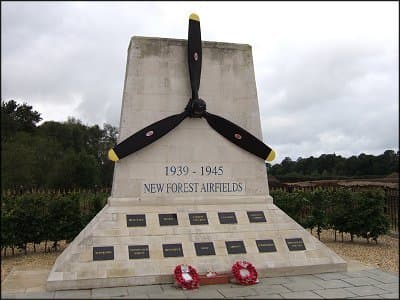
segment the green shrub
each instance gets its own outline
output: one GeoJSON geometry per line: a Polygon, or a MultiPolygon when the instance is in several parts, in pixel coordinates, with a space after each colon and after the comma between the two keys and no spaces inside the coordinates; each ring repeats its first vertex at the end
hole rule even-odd
{"type": "Polygon", "coordinates": [[[377,240],[379,236],[388,232],[390,223],[388,216],[384,213],[385,199],[385,193],[380,189],[374,189],[361,192],[361,201],[359,207],[359,215],[360,225],[358,230],[357,235],[367,239],[368,244],[371,237],[377,244],[377,240]]]}
{"type": "Polygon", "coordinates": [[[72,194],[60,195],[54,195],[49,204],[49,211],[48,209],[49,216],[50,232],[49,239],[54,241],[53,248],[57,249],[57,245],[58,241],[62,240],[66,240],[68,242],[74,238],[78,234],[82,227],[80,213],[80,198],[78,193],[70,193],[72,194]]]}
{"type": "Polygon", "coordinates": [[[65,194],[49,193],[26,193],[19,195],[2,194],[1,227],[1,244],[2,250],[10,246],[14,252],[14,246],[23,249],[27,252],[26,248],[28,243],[33,243],[35,250],[35,245],[45,240],[45,252],[47,248],[47,241],[54,241],[53,248],[57,249],[58,242],[62,240],[71,241],[86,225],[106,204],[107,196],[107,192],[95,192],[87,191],[85,192],[74,192],[65,194]]]}
{"type": "Polygon", "coordinates": [[[82,227],[85,227],[96,215],[105,205],[107,200],[107,196],[109,196],[105,193],[99,192],[97,193],[83,193],[82,192],[80,202],[81,200],[81,207],[84,207],[84,209],[81,209],[81,219],[82,227]]]}
{"type": "Polygon", "coordinates": [[[351,191],[347,189],[343,188],[339,188],[331,191],[330,196],[330,208],[327,217],[328,226],[335,231],[335,242],[336,240],[336,232],[342,233],[342,242],[343,240],[343,233],[345,233],[347,229],[349,221],[351,220],[353,212],[352,209],[352,202],[353,200],[351,191]]]}
{"type": "MultiPolygon", "coordinates": [[[[14,252],[15,240],[15,231],[16,233],[15,222],[13,212],[13,207],[12,205],[14,198],[13,196],[3,194],[1,203],[2,207],[1,212],[1,249],[5,249],[10,246],[14,252]]],[[[6,252],[5,253],[6,256],[6,252]]]]}
{"type": "MultiPolygon", "coordinates": [[[[85,191],[65,194],[47,193],[26,193],[18,196],[3,193],[2,197],[1,224],[1,248],[11,247],[14,253],[14,246],[26,250],[27,243],[34,243],[34,245],[43,241],[54,241],[53,248],[57,249],[58,242],[62,240],[71,241],[106,204],[108,193],[100,192],[85,191]]],[[[352,240],[355,235],[377,242],[378,236],[387,233],[389,226],[389,218],[384,214],[385,196],[383,190],[370,190],[363,192],[352,192],[347,189],[341,188],[336,190],[322,189],[317,189],[311,192],[297,190],[290,192],[279,190],[271,191],[271,195],[274,199],[274,203],[284,211],[299,224],[306,228],[312,228],[317,227],[317,233],[320,234],[322,228],[330,228],[341,233],[350,233],[352,240]]]]}
{"type": "Polygon", "coordinates": [[[32,194],[27,193],[22,195],[14,197],[14,206],[12,210],[11,219],[14,224],[16,229],[14,239],[14,243],[19,249],[24,249],[25,253],[27,252],[27,244],[32,242],[33,243],[38,243],[42,240],[43,234],[43,227],[41,226],[42,218],[42,208],[43,204],[41,200],[42,198],[32,194]]]}
{"type": "Polygon", "coordinates": [[[304,227],[308,227],[307,220],[307,211],[310,205],[307,195],[308,192],[296,191],[289,193],[285,191],[279,190],[271,191],[271,195],[274,199],[274,204],[283,210],[289,216],[293,219],[298,223],[304,227]]]}
{"type": "Polygon", "coordinates": [[[320,234],[323,229],[327,228],[328,222],[327,213],[328,204],[330,199],[328,191],[321,188],[319,188],[307,194],[309,198],[309,202],[311,205],[311,212],[307,219],[307,227],[312,229],[317,226],[317,231],[318,239],[320,239],[320,234]]]}
{"type": "Polygon", "coordinates": [[[373,189],[361,192],[353,192],[349,189],[339,188],[335,190],[331,189],[326,189],[318,188],[311,192],[307,192],[296,190],[292,192],[288,192],[280,190],[271,191],[271,195],[274,199],[274,203],[305,228],[313,228],[317,227],[317,232],[319,239],[322,229],[332,228],[335,232],[335,241],[337,231],[342,234],[342,242],[343,240],[343,233],[349,233],[352,242],[356,236],[365,237],[368,243],[371,238],[376,242],[379,236],[388,232],[390,223],[388,216],[384,213],[385,199],[385,193],[379,189],[373,189]]]}

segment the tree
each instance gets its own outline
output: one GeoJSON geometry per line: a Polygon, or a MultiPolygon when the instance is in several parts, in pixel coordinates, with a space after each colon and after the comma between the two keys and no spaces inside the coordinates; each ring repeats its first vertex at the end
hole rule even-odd
{"type": "Polygon", "coordinates": [[[34,152],[32,148],[32,144],[34,139],[31,135],[25,132],[19,132],[13,137],[15,138],[2,142],[1,157],[1,182],[2,190],[8,188],[12,188],[14,189],[30,187],[34,180],[33,176],[35,164],[34,163],[34,152]]]}
{"type": "Polygon", "coordinates": [[[24,249],[26,255],[27,253],[27,245],[29,242],[38,243],[42,240],[43,236],[43,229],[42,222],[45,221],[41,218],[42,216],[42,208],[43,204],[40,197],[36,197],[31,194],[23,194],[14,198],[15,202],[13,216],[16,223],[16,228],[19,229],[15,232],[16,238],[15,243],[18,248],[24,249]]]}
{"type": "Polygon", "coordinates": [[[350,234],[351,243],[354,241],[354,236],[358,235],[362,229],[363,223],[361,209],[362,205],[361,204],[363,200],[361,192],[352,192],[350,195],[350,200],[346,209],[344,213],[344,221],[343,228],[344,232],[346,232],[350,234]]]}
{"type": "Polygon", "coordinates": [[[330,208],[327,217],[327,222],[331,228],[335,231],[335,242],[336,240],[336,232],[338,231],[342,236],[342,243],[343,241],[343,233],[346,232],[348,226],[346,225],[351,221],[353,211],[351,210],[352,206],[352,200],[351,191],[348,189],[342,188],[331,191],[329,199],[330,204],[330,208]]]}
{"type": "Polygon", "coordinates": [[[17,221],[15,217],[15,200],[13,196],[6,194],[2,194],[1,221],[1,246],[4,250],[4,256],[6,256],[6,248],[11,247],[13,256],[16,243],[17,221]]]}
{"type": "Polygon", "coordinates": [[[284,211],[288,216],[292,218],[298,223],[304,227],[309,227],[306,219],[308,209],[310,205],[309,197],[307,192],[297,191],[291,192],[291,193],[279,190],[271,191],[271,195],[274,199],[274,204],[284,211]]]}
{"type": "MultiPolygon", "coordinates": [[[[109,124],[104,124],[102,130],[98,125],[90,126],[83,125],[81,121],[70,117],[67,122],[62,123],[54,122],[46,122],[38,127],[40,134],[52,142],[60,145],[63,150],[59,152],[54,153],[53,157],[58,157],[57,160],[65,160],[67,153],[71,152],[76,155],[80,153],[85,153],[95,160],[94,164],[98,170],[99,178],[98,184],[105,186],[110,186],[112,181],[114,166],[113,162],[109,161],[107,156],[108,150],[116,144],[117,134],[117,128],[109,124]]],[[[59,176],[48,185],[53,186],[69,186],[72,184],[62,184],[63,176],[59,176]]],[[[53,164],[53,168],[52,172],[56,173],[57,166],[62,162],[56,160],[53,164]]],[[[89,165],[94,165],[92,160],[89,165]]]]}
{"type": "Polygon", "coordinates": [[[100,181],[100,171],[96,160],[93,156],[83,152],[76,153],[70,150],[64,154],[63,158],[56,163],[50,175],[49,187],[54,188],[70,189],[83,187],[84,188],[92,188],[99,185],[100,181]]]}
{"type": "Polygon", "coordinates": [[[367,243],[372,238],[376,243],[379,236],[388,232],[390,223],[387,216],[384,212],[385,200],[385,194],[383,190],[379,189],[375,189],[361,192],[362,198],[359,208],[359,216],[361,223],[357,235],[367,239],[367,243]]]}
{"type": "Polygon", "coordinates": [[[21,131],[32,132],[36,128],[36,124],[42,120],[39,112],[32,110],[32,106],[25,103],[19,104],[14,100],[10,100],[6,102],[2,101],[1,106],[1,129],[2,141],[7,139],[14,135],[17,131],[21,131]]]}
{"type": "Polygon", "coordinates": [[[290,157],[285,157],[281,164],[284,169],[285,169],[285,173],[292,172],[294,171],[295,162],[292,161],[290,157]]]}
{"type": "Polygon", "coordinates": [[[308,218],[307,223],[308,227],[312,229],[317,226],[317,231],[318,239],[320,239],[320,234],[322,231],[322,229],[327,227],[328,221],[326,213],[329,201],[328,194],[325,189],[319,188],[309,193],[309,200],[311,204],[311,213],[308,218]]]}
{"type": "Polygon", "coordinates": [[[68,195],[54,195],[52,201],[49,201],[48,206],[49,217],[48,221],[49,225],[48,235],[48,239],[54,242],[53,247],[56,251],[57,247],[58,241],[66,239],[68,243],[73,238],[78,234],[81,229],[81,222],[79,206],[79,195],[75,194],[68,195]]]}
{"type": "Polygon", "coordinates": [[[113,179],[114,163],[108,159],[108,150],[115,146],[117,142],[117,138],[118,132],[117,128],[109,124],[104,124],[103,126],[101,142],[99,146],[99,153],[101,173],[101,184],[104,186],[111,186],[112,180],[113,179]]]}
{"type": "Polygon", "coordinates": [[[392,150],[387,150],[379,156],[369,155],[363,153],[358,156],[352,156],[347,159],[335,154],[323,154],[317,158],[312,157],[306,158],[299,157],[296,161],[292,161],[290,157],[285,157],[280,164],[275,164],[268,168],[269,174],[277,177],[278,179],[291,181],[312,179],[311,180],[319,179],[356,177],[379,176],[384,176],[399,171],[399,153],[392,150]]]}
{"type": "Polygon", "coordinates": [[[98,185],[110,186],[112,181],[114,165],[107,157],[107,151],[116,144],[117,134],[117,128],[109,124],[105,124],[103,129],[97,125],[91,126],[84,125],[79,119],[71,117],[65,122],[48,121],[36,127],[36,123],[41,120],[40,114],[32,110],[32,106],[25,104],[20,105],[13,100],[2,102],[2,138],[1,169],[2,179],[1,184],[2,190],[10,188],[14,189],[18,188],[27,189],[34,187],[39,188],[63,188],[80,187],[91,188],[98,185]]]}

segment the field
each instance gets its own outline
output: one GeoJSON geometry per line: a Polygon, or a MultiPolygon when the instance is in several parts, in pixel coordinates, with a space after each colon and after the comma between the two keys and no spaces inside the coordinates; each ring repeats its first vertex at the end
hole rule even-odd
{"type": "MultiPolygon", "coordinates": [[[[337,236],[338,241],[334,242],[334,235],[332,231],[325,230],[321,234],[321,241],[338,254],[344,258],[357,260],[365,264],[379,268],[383,270],[398,273],[399,271],[399,242],[398,238],[394,238],[386,235],[382,236],[378,239],[378,244],[372,243],[367,243],[365,239],[354,238],[354,242],[350,242],[350,237],[344,234],[344,242],[341,242],[341,235],[337,236]]],[[[22,251],[16,250],[16,255],[12,256],[9,250],[5,258],[2,252],[1,271],[1,282],[6,277],[14,266],[30,268],[29,267],[51,268],[57,258],[66,246],[65,241],[59,245],[61,250],[56,252],[44,253],[44,242],[40,246],[36,246],[37,252],[33,254],[33,248],[30,244],[28,255],[24,255],[22,251]]],[[[312,233],[316,236],[315,232],[312,233]]]]}

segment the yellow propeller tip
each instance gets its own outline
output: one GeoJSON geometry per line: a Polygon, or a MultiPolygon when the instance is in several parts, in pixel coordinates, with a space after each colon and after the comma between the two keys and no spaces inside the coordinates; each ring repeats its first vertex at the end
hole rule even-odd
{"type": "Polygon", "coordinates": [[[118,156],[116,154],[113,149],[110,149],[108,152],[108,156],[109,160],[113,161],[115,162],[119,160],[118,156]]]}
{"type": "Polygon", "coordinates": [[[268,155],[266,159],[266,161],[273,161],[275,158],[276,154],[274,150],[271,150],[271,151],[268,155]]]}
{"type": "Polygon", "coordinates": [[[199,16],[197,14],[193,13],[192,13],[189,17],[190,20],[194,20],[199,22],[200,20],[199,21],[199,16]]]}

